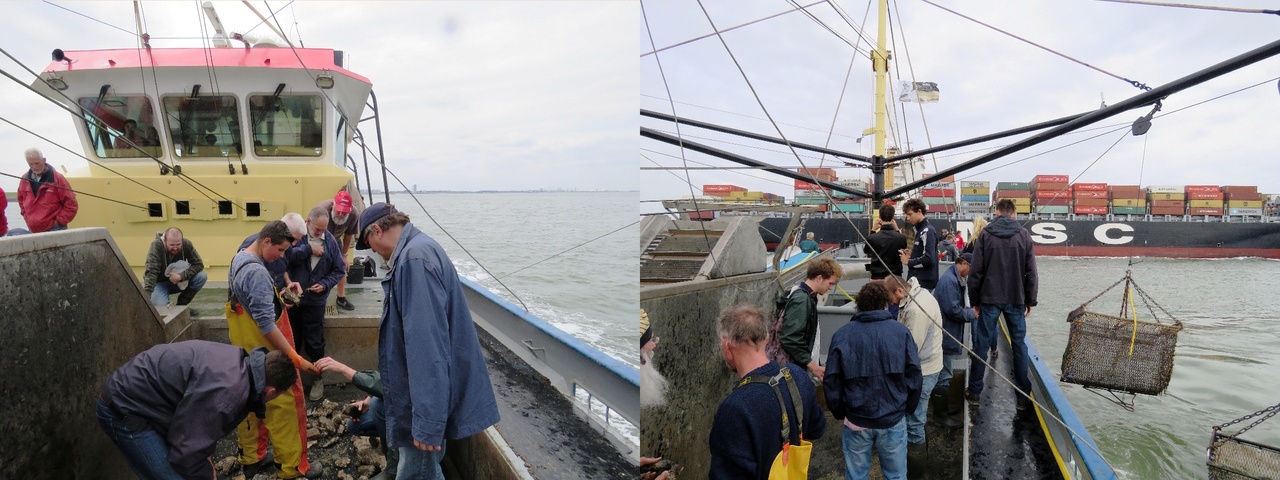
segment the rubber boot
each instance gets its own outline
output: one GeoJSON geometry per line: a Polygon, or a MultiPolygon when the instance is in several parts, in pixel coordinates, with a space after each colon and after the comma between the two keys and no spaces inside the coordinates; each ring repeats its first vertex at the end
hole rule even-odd
{"type": "Polygon", "coordinates": [[[197,290],[187,289],[181,291],[176,300],[176,305],[182,306],[190,304],[190,303],[198,292],[197,290]]]}
{"type": "Polygon", "coordinates": [[[949,398],[945,391],[940,395],[931,395],[929,408],[931,412],[932,419],[936,425],[952,430],[959,428],[962,425],[959,419],[952,417],[949,398]]]}
{"type": "Polygon", "coordinates": [[[925,478],[928,464],[927,459],[927,449],[925,443],[914,444],[908,443],[907,464],[907,478],[910,480],[916,480],[925,478]]]}

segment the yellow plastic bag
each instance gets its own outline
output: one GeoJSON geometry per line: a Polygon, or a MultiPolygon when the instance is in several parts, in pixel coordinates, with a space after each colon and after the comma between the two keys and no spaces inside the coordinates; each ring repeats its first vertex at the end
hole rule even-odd
{"type": "Polygon", "coordinates": [[[775,458],[771,466],[768,478],[770,480],[803,480],[808,478],[808,473],[813,446],[810,441],[801,438],[799,446],[784,442],[783,448],[775,458]]]}

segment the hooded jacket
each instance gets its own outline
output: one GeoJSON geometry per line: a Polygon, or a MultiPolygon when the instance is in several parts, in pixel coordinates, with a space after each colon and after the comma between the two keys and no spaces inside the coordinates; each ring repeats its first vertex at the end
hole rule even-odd
{"type": "Polygon", "coordinates": [[[75,194],[64,176],[57,172],[47,165],[45,171],[37,177],[29,170],[18,184],[18,201],[21,213],[31,233],[47,232],[56,225],[67,226],[74,218],[78,210],[78,205],[75,194]]]}
{"type": "Polygon", "coordinates": [[[976,319],[973,309],[965,307],[965,283],[961,280],[956,266],[952,265],[940,278],[933,294],[939,305],[943,321],[943,329],[951,335],[943,334],[943,350],[945,355],[957,355],[962,353],[962,348],[953,338],[963,341],[964,324],[970,323],[976,319]]]}
{"type": "Polygon", "coordinates": [[[915,242],[907,264],[907,273],[910,278],[918,278],[921,287],[931,290],[935,287],[938,277],[938,244],[937,233],[925,217],[919,224],[914,224],[916,236],[915,242]]]}
{"type": "Polygon", "coordinates": [[[863,428],[882,429],[891,427],[917,407],[922,387],[922,377],[916,345],[908,328],[897,322],[887,309],[856,313],[850,322],[839,329],[832,338],[823,383],[828,408],[838,421],[847,418],[853,423],[863,428]]]}
{"type": "Polygon", "coordinates": [[[1038,278],[1033,243],[1028,232],[1019,222],[1007,215],[1000,215],[983,230],[980,242],[974,242],[973,260],[968,282],[970,305],[999,304],[1037,306],[1038,278]]]}
{"type": "Polygon", "coordinates": [[[907,281],[909,285],[907,296],[900,301],[898,319],[910,332],[917,348],[922,374],[927,376],[941,372],[943,360],[942,339],[943,335],[941,327],[942,317],[938,302],[931,293],[920,286],[915,277],[907,281]]]}
{"type": "Polygon", "coordinates": [[[230,433],[251,411],[261,417],[265,414],[265,348],[256,349],[250,354],[240,347],[213,342],[193,340],[156,346],[139,354],[111,374],[102,387],[100,395],[103,401],[125,426],[136,431],[149,428],[164,438],[168,446],[168,461],[183,478],[213,480],[214,476],[208,460],[220,439],[230,433]]]}
{"type": "Polygon", "coordinates": [[[389,447],[413,447],[415,439],[428,445],[443,446],[446,439],[462,439],[478,433],[499,421],[499,414],[484,357],[458,274],[441,245],[409,223],[404,226],[390,261],[392,268],[383,281],[384,306],[379,335],[378,352],[389,447]]]}
{"type": "Polygon", "coordinates": [[[872,279],[881,279],[891,274],[902,275],[902,265],[899,251],[906,248],[907,244],[905,236],[890,224],[882,226],[877,232],[868,236],[866,244],[863,249],[864,253],[871,259],[868,268],[872,279]]]}

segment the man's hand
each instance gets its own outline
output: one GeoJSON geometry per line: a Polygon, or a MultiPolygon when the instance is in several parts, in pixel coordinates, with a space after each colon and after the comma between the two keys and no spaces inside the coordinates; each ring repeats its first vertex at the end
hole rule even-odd
{"type": "Polygon", "coordinates": [[[181,280],[181,275],[180,275],[176,273],[170,273],[168,276],[169,281],[174,284],[178,284],[181,280]]]}
{"type": "Polygon", "coordinates": [[[906,250],[904,249],[899,251],[901,263],[905,265],[909,263],[910,253],[906,250]]]}
{"type": "Polygon", "coordinates": [[[287,353],[294,366],[300,370],[317,375],[321,375],[322,371],[315,366],[315,365],[298,355],[296,351],[291,350],[287,353]]]}
{"type": "Polygon", "coordinates": [[[1033,307],[1027,304],[1025,314],[1024,316],[1030,316],[1033,307]]]}
{"type": "Polygon", "coordinates": [[[322,256],[324,253],[324,248],[323,246],[311,245],[312,255],[315,256],[322,256]]]}
{"type": "MultiPolygon", "coordinates": [[[[641,475],[641,480],[667,480],[669,477],[670,471],[662,471],[661,473],[653,472],[646,472],[641,475]]],[[[655,464],[663,460],[661,457],[652,458],[650,457],[641,457],[639,465],[642,469],[647,466],[655,464]]]]}
{"type": "Polygon", "coordinates": [[[428,445],[421,442],[414,438],[414,446],[418,449],[424,451],[441,451],[441,446],[428,445]]]}
{"type": "Polygon", "coordinates": [[[308,288],[307,290],[314,293],[322,293],[325,289],[325,287],[321,284],[317,283],[308,288]]]}
{"type": "Polygon", "coordinates": [[[341,375],[349,382],[354,378],[355,370],[344,364],[330,357],[323,357],[313,364],[323,372],[335,372],[341,375]]]}
{"type": "Polygon", "coordinates": [[[811,374],[820,379],[823,378],[825,372],[825,368],[819,365],[817,360],[811,360],[811,361],[806,368],[811,374]]]}
{"type": "Polygon", "coordinates": [[[976,306],[973,307],[975,318],[979,318],[981,317],[980,312],[980,307],[976,306]]]}
{"type": "Polygon", "coordinates": [[[294,282],[290,281],[286,286],[286,290],[290,290],[294,291],[297,295],[301,296],[303,294],[303,290],[299,282],[294,282]]]}
{"type": "Polygon", "coordinates": [[[367,396],[363,399],[349,404],[361,413],[366,413],[369,409],[370,397],[367,396]]]}

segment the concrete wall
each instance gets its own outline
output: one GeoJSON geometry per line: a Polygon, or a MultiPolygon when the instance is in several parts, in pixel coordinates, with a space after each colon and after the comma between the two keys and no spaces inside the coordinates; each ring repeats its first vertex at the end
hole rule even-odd
{"type": "Polygon", "coordinates": [[[762,273],[717,280],[688,282],[672,285],[642,288],[641,307],[648,313],[654,333],[661,339],[655,353],[655,366],[669,381],[666,406],[642,409],[641,414],[641,455],[646,456],[661,456],[684,467],[684,477],[697,478],[704,477],[710,468],[708,439],[715,411],[724,397],[728,395],[737,376],[726,365],[721,355],[716,327],[720,311],[726,307],[741,303],[754,303],[768,315],[775,310],[773,301],[781,292],[777,273],[762,273]]]}
{"type": "Polygon", "coordinates": [[[0,416],[10,424],[0,439],[0,479],[132,478],[113,444],[102,432],[96,420],[96,401],[101,384],[111,372],[138,353],[166,340],[164,327],[116,245],[104,229],[96,228],[0,238],[0,318],[6,338],[0,353],[0,416]]]}

